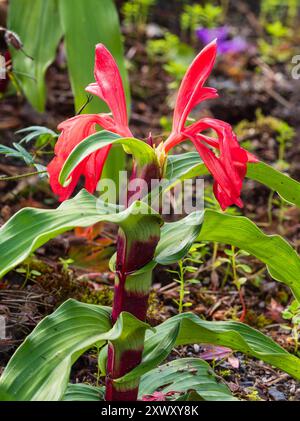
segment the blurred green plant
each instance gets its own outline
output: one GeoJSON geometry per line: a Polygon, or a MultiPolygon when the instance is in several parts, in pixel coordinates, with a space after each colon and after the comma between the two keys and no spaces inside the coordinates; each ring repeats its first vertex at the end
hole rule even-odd
{"type": "Polygon", "coordinates": [[[178,307],[178,312],[182,313],[185,308],[192,306],[191,302],[185,299],[186,296],[190,294],[190,290],[186,287],[192,285],[201,283],[198,279],[185,277],[188,274],[193,274],[198,271],[198,267],[194,266],[194,264],[199,266],[202,262],[202,254],[199,249],[205,248],[205,244],[199,243],[194,243],[191,248],[186,258],[182,259],[178,261],[178,270],[172,270],[170,269],[166,271],[175,275],[174,282],[179,284],[178,290],[179,298],[173,300],[178,307]]]}
{"type": "Polygon", "coordinates": [[[33,265],[31,264],[35,261],[34,260],[31,255],[30,257],[26,259],[20,267],[16,268],[15,271],[17,273],[24,277],[24,279],[21,286],[22,289],[27,285],[28,281],[35,282],[36,282],[37,278],[41,276],[42,276],[42,272],[36,269],[34,263],[33,265]]]}
{"type": "Polygon", "coordinates": [[[262,400],[264,399],[260,398],[258,390],[255,389],[255,387],[249,387],[245,389],[246,393],[246,396],[249,401],[264,401],[262,400]]]}
{"type": "Polygon", "coordinates": [[[164,34],[163,38],[150,40],[149,39],[146,45],[147,53],[150,59],[154,61],[159,61],[163,63],[164,70],[169,74],[173,81],[169,85],[169,89],[177,89],[187,69],[189,64],[193,59],[195,55],[194,49],[190,46],[180,41],[180,37],[167,31],[164,34]]]}
{"type": "Polygon", "coordinates": [[[53,147],[58,135],[58,134],[52,130],[46,127],[42,126],[31,126],[17,131],[16,134],[25,134],[25,135],[19,142],[19,144],[26,143],[26,144],[35,139],[35,143],[36,147],[40,147],[50,143],[53,147]]]}
{"type": "Polygon", "coordinates": [[[265,32],[267,37],[258,38],[258,43],[260,54],[265,62],[272,64],[276,62],[286,62],[294,55],[294,49],[292,46],[298,32],[296,21],[299,9],[299,4],[298,0],[263,0],[261,3],[259,21],[265,32]]]}
{"type": "Polygon", "coordinates": [[[275,134],[275,140],[279,143],[278,158],[278,162],[285,163],[285,155],[287,146],[290,146],[295,136],[295,129],[291,126],[285,121],[281,119],[271,116],[265,116],[259,108],[256,112],[256,126],[261,129],[268,128],[269,131],[273,131],[275,134]]]}
{"type": "Polygon", "coordinates": [[[59,257],[59,263],[60,263],[62,267],[62,271],[64,274],[69,276],[71,273],[70,264],[71,266],[73,262],[74,264],[74,260],[70,258],[67,258],[59,257]]]}
{"type": "Polygon", "coordinates": [[[124,19],[125,24],[134,26],[140,29],[144,29],[145,26],[148,20],[149,12],[152,6],[154,6],[157,0],[129,0],[124,3],[122,7],[122,12],[124,19]]]}
{"type": "Polygon", "coordinates": [[[269,35],[271,35],[271,37],[279,39],[287,37],[290,33],[290,29],[287,27],[283,25],[281,21],[277,21],[273,22],[266,24],[266,30],[269,35]]]}
{"type": "MultiPolygon", "coordinates": [[[[38,159],[41,155],[49,153],[49,151],[45,150],[49,145],[53,150],[54,143],[58,136],[54,131],[46,127],[40,126],[30,126],[30,127],[17,131],[16,134],[21,135],[26,135],[18,142],[13,142],[11,147],[0,145],[0,153],[7,157],[11,157],[19,159],[25,162],[26,165],[32,166],[36,168],[37,172],[45,175],[46,167],[40,163],[38,159]],[[32,154],[23,146],[23,143],[27,145],[34,140],[34,149],[32,154]]],[[[29,173],[26,175],[33,175],[33,173],[29,173]]],[[[16,176],[17,179],[21,176],[16,176]]],[[[13,179],[14,177],[10,178],[13,179]]]]}
{"type": "Polygon", "coordinates": [[[247,276],[253,272],[253,270],[249,264],[244,261],[244,258],[249,256],[249,253],[243,250],[238,250],[233,246],[230,248],[226,248],[224,251],[226,257],[218,257],[213,264],[214,268],[215,269],[221,265],[225,264],[227,265],[224,277],[222,283],[221,288],[224,287],[229,277],[231,277],[234,285],[235,285],[238,291],[240,300],[242,307],[242,313],[240,317],[240,321],[244,321],[247,311],[245,302],[244,297],[243,287],[247,281],[247,276]]]}
{"type": "Polygon", "coordinates": [[[194,42],[196,42],[196,29],[201,26],[212,28],[216,26],[221,23],[224,16],[224,13],[222,5],[216,5],[209,3],[202,5],[197,3],[192,5],[188,4],[184,5],[182,13],[180,17],[180,23],[181,31],[186,35],[194,42]]]}
{"type": "MultiPolygon", "coordinates": [[[[236,126],[236,132],[239,137],[244,137],[253,130],[257,132],[258,135],[265,133],[269,133],[275,139],[278,144],[278,154],[277,159],[274,165],[279,171],[285,171],[289,169],[289,164],[285,161],[287,147],[291,146],[296,134],[295,129],[283,120],[273,116],[265,116],[259,108],[256,112],[256,118],[254,122],[249,122],[248,120],[244,120],[236,126]]],[[[275,199],[275,192],[272,190],[269,195],[267,209],[269,226],[273,221],[273,214],[272,209],[273,205],[278,206],[279,212],[279,227],[283,232],[282,224],[287,206],[287,202],[281,197],[275,199]]],[[[243,146],[246,147],[247,140],[243,142],[243,146]]]]}
{"type": "Polygon", "coordinates": [[[290,320],[292,324],[292,335],[294,342],[294,351],[296,355],[298,354],[299,346],[300,323],[300,303],[296,300],[294,300],[282,313],[282,317],[287,320],[290,320]]]}
{"type": "Polygon", "coordinates": [[[246,119],[241,121],[235,128],[237,135],[244,138],[243,145],[245,147],[251,143],[247,140],[247,136],[251,134],[252,131],[257,132],[258,136],[264,133],[269,133],[275,139],[278,144],[278,156],[277,160],[276,167],[280,167],[281,170],[289,168],[285,160],[286,150],[287,147],[291,146],[296,134],[295,129],[291,126],[285,121],[279,118],[269,115],[267,116],[262,113],[261,109],[257,109],[255,115],[256,117],[253,123],[246,119]]]}
{"type": "Polygon", "coordinates": [[[292,24],[297,16],[298,12],[299,4],[299,0],[262,0],[260,6],[260,19],[262,23],[272,20],[276,20],[280,21],[284,19],[289,23],[287,24],[292,24]]]}

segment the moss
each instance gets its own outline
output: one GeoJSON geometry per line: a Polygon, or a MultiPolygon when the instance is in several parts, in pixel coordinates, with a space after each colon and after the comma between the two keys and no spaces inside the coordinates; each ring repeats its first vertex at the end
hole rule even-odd
{"type": "Polygon", "coordinates": [[[163,320],[162,316],[164,312],[164,304],[160,301],[156,292],[157,291],[151,291],[149,296],[148,307],[147,316],[147,320],[152,324],[157,324],[157,323],[162,321],[163,320]]]}
{"type": "Polygon", "coordinates": [[[84,290],[81,294],[80,299],[80,301],[90,304],[93,304],[107,306],[111,306],[112,304],[113,297],[113,293],[112,289],[108,286],[104,285],[105,286],[101,286],[101,288],[97,290],[93,290],[87,287],[84,290]]]}
{"type": "Polygon", "coordinates": [[[245,388],[246,393],[245,397],[250,401],[261,401],[264,400],[260,398],[258,390],[257,391],[254,387],[250,387],[246,389],[245,388]]]}
{"type": "Polygon", "coordinates": [[[246,321],[246,323],[258,329],[261,329],[271,324],[272,322],[273,321],[269,319],[263,314],[258,314],[253,310],[247,310],[246,321]]]}

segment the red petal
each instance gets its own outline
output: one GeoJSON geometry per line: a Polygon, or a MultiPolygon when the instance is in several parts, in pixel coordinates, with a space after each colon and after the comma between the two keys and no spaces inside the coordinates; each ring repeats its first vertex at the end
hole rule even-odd
{"type": "Polygon", "coordinates": [[[96,47],[95,63],[94,74],[96,83],[91,83],[86,89],[86,91],[98,96],[107,103],[113,115],[116,125],[127,127],[128,123],[125,96],[121,77],[116,63],[110,52],[101,44],[97,44],[96,47]]]}
{"type": "Polygon", "coordinates": [[[110,145],[105,147],[99,151],[95,153],[91,154],[87,161],[85,168],[85,187],[91,194],[95,191],[98,183],[101,177],[101,174],[111,146],[110,145]]]}
{"type": "Polygon", "coordinates": [[[64,187],[58,182],[59,175],[65,161],[64,159],[59,156],[57,156],[48,164],[47,168],[49,175],[50,180],[50,184],[52,191],[59,197],[59,201],[63,201],[69,198],[74,190],[82,172],[84,165],[83,163],[78,166],[72,173],[71,177],[71,181],[68,186],[64,187]]]}
{"type": "MultiPolygon", "coordinates": [[[[217,120],[208,118],[204,118],[200,120],[185,128],[185,133],[189,133],[194,135],[194,134],[210,128],[215,128],[209,123],[213,121],[218,123],[215,124],[228,124],[220,120],[217,120]]],[[[219,138],[213,138],[205,135],[201,135],[202,139],[211,146],[217,149],[221,149],[220,148],[219,138]]],[[[247,161],[253,163],[257,162],[259,161],[257,157],[248,151],[245,150],[245,151],[247,155],[247,161]]],[[[231,127],[230,125],[227,126],[231,127]]]]}
{"type": "MultiPolygon", "coordinates": [[[[91,193],[95,190],[100,177],[106,159],[111,146],[108,146],[93,154],[92,154],[77,166],[70,176],[70,183],[65,187],[60,184],[58,180],[60,172],[67,158],[76,145],[84,139],[95,132],[95,127],[96,123],[105,124],[107,120],[105,118],[95,114],[84,114],[72,118],[60,124],[59,128],[62,132],[55,146],[55,157],[49,164],[47,169],[49,174],[51,187],[54,193],[58,195],[60,201],[66,200],[72,193],[81,175],[85,175],[85,186],[91,193]]],[[[107,124],[112,124],[109,120],[107,124]]]]}
{"type": "Polygon", "coordinates": [[[206,46],[196,57],[188,69],[182,81],[178,94],[175,106],[173,121],[173,127],[172,131],[179,132],[183,129],[185,122],[192,108],[198,104],[201,101],[205,99],[216,97],[216,91],[212,88],[203,88],[203,86],[210,74],[214,64],[216,56],[217,48],[216,40],[206,46]]]}
{"type": "Polygon", "coordinates": [[[83,114],[71,118],[59,124],[58,129],[61,130],[61,134],[59,137],[54,150],[55,154],[66,159],[77,144],[86,137],[95,132],[95,124],[99,122],[97,115],[93,114],[83,114]]]}
{"type": "Polygon", "coordinates": [[[245,150],[241,148],[229,124],[219,120],[209,118],[205,118],[194,124],[186,128],[183,133],[192,140],[195,145],[205,164],[215,179],[214,190],[215,195],[222,208],[225,209],[232,204],[239,206],[243,206],[240,196],[243,181],[247,170],[246,166],[249,158],[249,156],[245,150]],[[200,132],[209,128],[216,132],[218,139],[212,138],[201,134],[200,132]],[[201,142],[204,142],[220,150],[220,156],[218,157],[206,146],[201,142]]]}
{"type": "Polygon", "coordinates": [[[215,179],[222,188],[229,195],[231,195],[233,187],[231,181],[222,164],[219,158],[215,156],[213,152],[199,140],[196,138],[191,137],[191,141],[192,140],[198,152],[206,166],[215,179]]]}
{"type": "Polygon", "coordinates": [[[219,203],[222,209],[223,210],[224,210],[228,207],[234,204],[239,207],[243,207],[243,203],[241,199],[239,198],[233,198],[226,194],[226,193],[222,188],[217,182],[215,182],[213,188],[215,196],[219,203]]]}

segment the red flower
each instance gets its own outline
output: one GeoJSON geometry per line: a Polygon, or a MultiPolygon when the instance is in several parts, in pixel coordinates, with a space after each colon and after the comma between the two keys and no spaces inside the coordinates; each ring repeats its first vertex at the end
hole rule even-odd
{"type": "Polygon", "coordinates": [[[243,204],[240,198],[243,180],[246,173],[247,162],[251,161],[255,162],[256,158],[242,148],[240,146],[230,125],[222,121],[210,118],[204,118],[186,127],[185,124],[188,116],[194,107],[204,100],[217,97],[218,95],[215,89],[203,86],[207,79],[213,67],[215,61],[217,49],[217,44],[215,40],[204,48],[195,59],[189,68],[181,84],[175,106],[172,131],[169,137],[164,144],[164,148],[166,153],[177,144],[187,139],[192,141],[206,166],[214,178],[214,193],[223,210],[232,204],[242,207],[243,204]],[[217,138],[208,137],[201,132],[210,129],[215,131],[217,138]],[[219,151],[219,157],[212,151],[211,146],[219,151]]]}
{"type": "Polygon", "coordinates": [[[85,176],[85,188],[92,194],[95,190],[101,175],[104,164],[110,149],[110,146],[105,147],[99,151],[92,154],[77,166],[71,175],[69,184],[64,187],[59,183],[58,178],[65,161],[75,146],[87,137],[96,132],[96,124],[105,129],[123,136],[133,137],[128,126],[125,96],[120,74],[116,64],[110,52],[102,45],[98,44],[96,47],[96,56],[94,73],[96,82],[89,85],[86,89],[86,91],[96,95],[106,102],[112,113],[112,117],[107,114],[85,114],[76,116],[67,120],[59,125],[57,129],[61,130],[61,134],[55,146],[55,156],[48,166],[51,187],[55,194],[59,195],[59,200],[62,201],[70,197],[81,175],[85,176]]]}
{"type": "MultiPolygon", "coordinates": [[[[215,61],[217,49],[216,41],[213,41],[200,52],[188,69],[181,84],[178,94],[174,112],[172,131],[170,135],[159,150],[163,157],[177,144],[188,139],[192,141],[206,166],[214,178],[214,193],[222,208],[225,209],[232,204],[243,206],[240,196],[243,180],[245,176],[248,162],[255,162],[257,158],[241,148],[230,125],[222,121],[210,118],[203,118],[189,126],[185,124],[191,111],[201,102],[207,99],[215,98],[219,95],[215,89],[204,85],[211,72],[215,61]],[[202,132],[211,129],[216,133],[216,138],[210,137],[202,132]],[[214,153],[213,149],[218,150],[218,155],[214,153]]],[[[112,117],[106,114],[82,115],[70,119],[58,126],[62,131],[55,148],[56,157],[51,162],[48,167],[51,186],[54,192],[59,195],[60,200],[64,200],[70,196],[76,185],[81,175],[85,175],[85,186],[90,193],[95,190],[108,154],[110,145],[92,154],[77,166],[73,172],[68,186],[62,187],[58,181],[58,176],[65,161],[72,150],[81,140],[95,132],[96,123],[107,130],[117,133],[122,136],[132,136],[127,124],[127,116],[124,91],[121,78],[116,64],[108,50],[99,43],[96,47],[95,76],[96,82],[89,85],[85,90],[98,96],[106,102],[112,112],[112,117]]]]}

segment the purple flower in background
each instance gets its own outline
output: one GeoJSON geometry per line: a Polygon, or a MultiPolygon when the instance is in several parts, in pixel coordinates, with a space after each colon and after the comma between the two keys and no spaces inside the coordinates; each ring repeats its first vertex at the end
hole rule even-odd
{"type": "Polygon", "coordinates": [[[231,39],[229,39],[230,32],[228,26],[221,26],[214,28],[201,28],[197,29],[196,33],[200,41],[204,44],[206,44],[217,38],[218,42],[218,48],[219,52],[223,54],[230,53],[239,53],[244,51],[249,47],[245,39],[239,36],[234,37],[231,39]]]}
{"type": "Polygon", "coordinates": [[[248,47],[248,45],[244,38],[238,36],[236,37],[235,37],[230,40],[224,41],[220,41],[218,44],[218,48],[220,52],[225,54],[228,53],[239,53],[245,51],[248,47]]]}
{"type": "Polygon", "coordinates": [[[217,37],[218,41],[222,41],[226,40],[229,36],[229,30],[228,26],[219,26],[221,27],[211,28],[199,28],[195,31],[198,37],[204,44],[208,44],[209,43],[217,37]]]}

